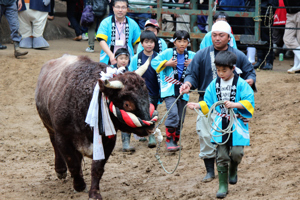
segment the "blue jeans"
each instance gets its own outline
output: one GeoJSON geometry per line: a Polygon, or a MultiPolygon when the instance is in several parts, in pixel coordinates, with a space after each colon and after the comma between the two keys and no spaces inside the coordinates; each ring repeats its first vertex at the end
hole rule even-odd
{"type": "Polygon", "coordinates": [[[11,39],[15,42],[20,42],[22,37],[20,35],[18,32],[19,26],[18,15],[18,11],[16,3],[14,3],[10,5],[1,5],[2,9],[3,9],[3,13],[6,17],[7,21],[8,21],[11,33],[11,39]]]}

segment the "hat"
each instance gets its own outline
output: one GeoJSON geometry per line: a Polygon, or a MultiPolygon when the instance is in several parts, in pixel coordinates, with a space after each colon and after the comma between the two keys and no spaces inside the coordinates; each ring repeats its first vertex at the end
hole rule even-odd
{"type": "Polygon", "coordinates": [[[153,19],[148,19],[146,22],[144,28],[145,26],[145,31],[148,26],[152,26],[156,28],[157,29],[159,29],[159,26],[157,20],[153,19]]]}
{"type": "Polygon", "coordinates": [[[211,32],[217,31],[222,32],[224,32],[230,35],[231,33],[231,28],[229,24],[225,21],[217,21],[217,22],[213,24],[211,32]]]}

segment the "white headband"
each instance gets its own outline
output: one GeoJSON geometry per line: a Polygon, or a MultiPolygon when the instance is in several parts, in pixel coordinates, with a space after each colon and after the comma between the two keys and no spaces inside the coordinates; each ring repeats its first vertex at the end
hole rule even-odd
{"type": "Polygon", "coordinates": [[[223,21],[217,21],[217,22],[213,24],[211,32],[217,31],[222,32],[224,32],[230,35],[231,33],[231,28],[230,26],[227,22],[223,21]]]}

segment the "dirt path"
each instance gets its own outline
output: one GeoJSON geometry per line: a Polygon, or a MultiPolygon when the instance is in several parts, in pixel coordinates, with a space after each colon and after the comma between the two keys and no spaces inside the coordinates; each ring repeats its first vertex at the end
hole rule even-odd
{"type": "MultiPolygon", "coordinates": [[[[35,109],[34,92],[38,75],[41,67],[47,60],[59,57],[66,53],[78,55],[89,55],[93,60],[98,61],[100,46],[96,47],[96,53],[86,53],[87,42],[75,42],[70,39],[49,41],[51,48],[47,50],[29,50],[29,54],[23,59],[14,59],[12,45],[8,45],[8,50],[0,50],[0,178],[0,199],[23,199],[27,200],[44,199],[88,199],[88,193],[74,193],[72,187],[72,180],[69,173],[65,181],[57,180],[54,169],[54,154],[47,133],[40,120],[35,109]]],[[[286,73],[292,63],[292,59],[281,62],[275,61],[274,71],[263,71],[257,72],[256,110],[253,118],[250,122],[251,140],[251,146],[245,148],[245,154],[239,169],[239,180],[236,186],[229,186],[228,200],[245,199],[299,199],[300,171],[299,167],[300,139],[300,118],[299,114],[300,100],[300,74],[290,75],[286,73]]],[[[113,153],[106,166],[106,171],[101,182],[101,193],[104,199],[118,200],[133,199],[143,200],[158,199],[215,199],[218,184],[217,180],[205,184],[201,182],[205,172],[203,161],[199,159],[199,143],[195,128],[196,113],[188,111],[185,122],[182,137],[183,149],[179,166],[175,174],[169,175],[164,172],[155,158],[155,149],[148,149],[147,144],[132,140],[132,144],[136,147],[136,152],[132,154],[122,153],[120,137],[113,153]]],[[[172,170],[176,164],[178,154],[170,155],[165,152],[163,145],[161,155],[168,169],[172,170]]],[[[90,159],[85,158],[84,174],[87,185],[90,186],[90,159]]],[[[161,115],[166,111],[163,103],[158,109],[161,115]]],[[[192,94],[190,99],[195,102],[198,95],[192,94]]]]}

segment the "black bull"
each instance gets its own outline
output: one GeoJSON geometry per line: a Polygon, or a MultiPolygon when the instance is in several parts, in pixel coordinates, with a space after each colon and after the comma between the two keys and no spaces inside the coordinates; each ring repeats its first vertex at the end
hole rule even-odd
{"type": "MultiPolygon", "coordinates": [[[[106,72],[106,64],[91,61],[89,58],[82,56],[72,56],[68,55],[60,58],[48,61],[42,68],[38,80],[35,96],[37,110],[41,119],[49,134],[55,153],[55,169],[57,176],[61,179],[66,177],[67,173],[67,166],[73,178],[73,186],[76,191],[83,191],[86,187],[82,173],[81,164],[83,156],[92,157],[93,132],[89,126],[85,123],[85,119],[96,83],[98,82],[100,87],[100,91],[119,108],[132,113],[141,119],[146,120],[150,120],[148,92],[144,81],[138,73],[128,72],[116,76],[110,80],[110,83],[106,84],[99,79],[101,70],[106,72]],[[112,82],[117,82],[123,86],[118,89],[113,88],[112,82]]],[[[89,198],[94,199],[101,199],[99,182],[104,172],[104,166],[113,150],[116,142],[116,137],[110,137],[102,136],[105,158],[104,160],[93,160],[91,170],[91,187],[89,191],[89,198]]],[[[131,132],[141,136],[148,136],[154,128],[154,124],[148,127],[132,128],[124,123],[120,123],[116,117],[110,113],[115,129],[127,132],[131,132]]]]}

